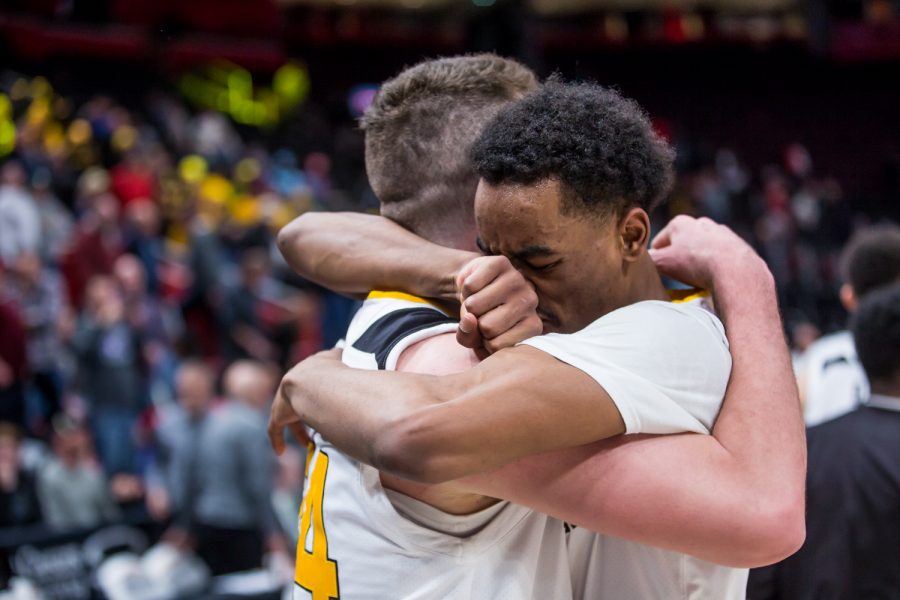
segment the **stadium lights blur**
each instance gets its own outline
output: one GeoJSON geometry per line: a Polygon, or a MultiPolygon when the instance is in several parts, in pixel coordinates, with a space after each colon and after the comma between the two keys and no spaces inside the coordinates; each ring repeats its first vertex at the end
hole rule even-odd
{"type": "Polygon", "coordinates": [[[15,126],[11,120],[2,120],[0,123],[0,156],[5,156],[11,153],[15,149],[16,139],[16,131],[15,126]]]}
{"type": "Polygon", "coordinates": [[[202,70],[184,75],[179,82],[179,88],[184,97],[197,106],[227,114],[237,123],[259,127],[271,127],[278,123],[282,117],[304,101],[309,92],[310,84],[308,73],[301,64],[290,62],[279,68],[273,76],[272,87],[256,86],[249,71],[232,63],[220,62],[202,70]]]}
{"type": "Polygon", "coordinates": [[[348,108],[351,114],[355,117],[360,117],[366,111],[373,100],[380,86],[373,84],[360,84],[352,88],[348,97],[348,108]]]}

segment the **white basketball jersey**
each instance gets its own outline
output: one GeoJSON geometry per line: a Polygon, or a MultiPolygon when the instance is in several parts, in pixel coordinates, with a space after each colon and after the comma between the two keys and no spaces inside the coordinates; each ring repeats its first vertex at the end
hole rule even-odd
{"type": "Polygon", "coordinates": [[[684,554],[589,531],[583,528],[574,528],[569,535],[568,545],[575,599],[583,600],[744,600],[749,570],[721,566],[684,554]]]}
{"type": "MultiPolygon", "coordinates": [[[[723,325],[705,306],[705,295],[686,292],[672,293],[673,302],[649,301],[638,302],[608,313],[578,332],[571,334],[550,334],[524,341],[581,370],[600,384],[616,404],[629,433],[671,433],[689,430],[707,435],[719,411],[731,371],[731,359],[723,325]]],[[[683,554],[577,528],[570,533],[568,546],[575,598],[585,600],[744,600],[749,570],[721,566],[683,554]]],[[[666,498],[658,498],[660,509],[665,508],[666,498]]],[[[689,464],[684,464],[685,472],[693,467],[689,464]]]]}
{"type": "Polygon", "coordinates": [[[805,424],[809,427],[834,419],[855,409],[867,399],[869,394],[869,387],[867,379],[858,359],[853,339],[850,331],[841,331],[822,337],[809,346],[799,361],[798,379],[803,399],[805,424]]]}
{"type": "MultiPolygon", "coordinates": [[[[449,515],[392,491],[386,492],[375,469],[347,457],[316,433],[309,455],[303,505],[301,509],[294,592],[294,600],[368,599],[551,600],[572,598],[565,533],[561,522],[526,508],[503,501],[471,516],[449,515]]],[[[456,321],[418,298],[400,294],[372,293],[350,324],[343,355],[345,365],[369,369],[394,369],[403,350],[424,338],[456,330],[456,321]]]]}

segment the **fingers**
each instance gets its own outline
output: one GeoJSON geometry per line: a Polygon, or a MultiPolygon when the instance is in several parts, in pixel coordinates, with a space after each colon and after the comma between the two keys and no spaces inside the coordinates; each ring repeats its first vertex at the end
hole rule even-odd
{"type": "MultiPolygon", "coordinates": [[[[541,334],[543,330],[543,324],[534,311],[511,326],[506,324],[506,317],[502,316],[498,320],[504,324],[495,328],[485,327],[482,321],[476,319],[470,314],[466,314],[457,331],[457,342],[464,346],[475,350],[480,359],[501,349],[514,346],[524,340],[541,334]],[[491,331],[489,338],[487,331],[491,331]]],[[[489,313],[484,319],[491,319],[503,306],[489,313]]]]}
{"type": "Polygon", "coordinates": [[[284,383],[282,383],[277,390],[270,411],[269,420],[267,426],[267,432],[271,447],[279,457],[284,451],[284,429],[285,423],[283,403],[286,401],[284,397],[284,383]]]}
{"type": "Polygon", "coordinates": [[[660,248],[651,248],[648,253],[659,271],[666,275],[670,275],[668,270],[671,266],[673,255],[671,247],[668,246],[660,248]]]}
{"type": "Polygon", "coordinates": [[[519,303],[506,303],[498,306],[477,319],[478,327],[482,337],[486,340],[495,338],[514,328],[525,319],[532,319],[540,323],[535,311],[535,306],[519,303]]]}
{"type": "Polygon", "coordinates": [[[288,424],[288,427],[296,441],[300,444],[301,447],[305,447],[311,441],[305,426],[300,421],[288,424]]]}
{"type": "Polygon", "coordinates": [[[500,256],[487,256],[473,259],[461,272],[457,282],[457,286],[461,296],[461,300],[465,300],[470,296],[482,290],[486,287],[503,273],[515,270],[507,258],[500,256]]]}
{"type": "Polygon", "coordinates": [[[461,309],[461,319],[456,334],[457,342],[464,347],[474,349],[483,347],[483,342],[477,319],[472,314],[467,312],[464,306],[461,309]]]}
{"type": "Polygon", "coordinates": [[[517,271],[506,257],[501,256],[477,257],[460,271],[457,282],[462,303],[460,314],[460,325],[457,331],[457,341],[463,346],[475,349],[484,348],[489,352],[513,345],[524,339],[540,333],[542,327],[534,325],[540,322],[535,313],[538,298],[531,284],[517,271]],[[487,339],[494,340],[488,345],[487,339]]]}
{"type": "Polygon", "coordinates": [[[651,242],[650,248],[651,254],[654,249],[660,249],[669,246],[671,243],[671,238],[672,232],[671,223],[667,225],[654,236],[651,242]]]}
{"type": "Polygon", "coordinates": [[[470,261],[463,267],[457,275],[455,281],[460,303],[465,299],[465,292],[471,289],[466,287],[465,282],[469,277],[482,262],[477,258],[470,261]]]}
{"type": "Polygon", "coordinates": [[[281,456],[284,450],[284,426],[276,424],[272,418],[270,418],[267,428],[267,432],[270,444],[276,455],[281,456]]]}
{"type": "Polygon", "coordinates": [[[706,227],[710,224],[716,224],[710,219],[703,217],[698,219],[687,215],[677,215],[670,220],[663,229],[658,232],[651,244],[651,249],[657,249],[667,247],[673,244],[676,238],[690,233],[692,229],[695,230],[700,226],[706,227]]]}
{"type": "Polygon", "coordinates": [[[513,327],[498,336],[491,339],[485,339],[484,346],[488,352],[493,353],[505,348],[511,347],[524,340],[542,334],[543,325],[540,319],[536,315],[532,315],[521,321],[513,327]]]}
{"type": "Polygon", "coordinates": [[[708,289],[709,283],[704,277],[703,273],[697,266],[692,263],[695,259],[673,246],[651,251],[650,255],[659,273],[674,280],[699,288],[708,289]]]}
{"type": "Polygon", "coordinates": [[[508,305],[513,308],[519,319],[535,309],[538,303],[537,296],[532,287],[522,275],[514,270],[503,272],[487,286],[467,297],[464,304],[467,310],[480,319],[488,312],[502,305],[508,305]]]}
{"type": "Polygon", "coordinates": [[[270,444],[277,456],[282,456],[286,445],[284,433],[285,426],[289,429],[292,435],[299,444],[304,447],[311,441],[304,424],[298,420],[291,421],[286,424],[280,422],[276,419],[270,419],[267,429],[270,444]]]}

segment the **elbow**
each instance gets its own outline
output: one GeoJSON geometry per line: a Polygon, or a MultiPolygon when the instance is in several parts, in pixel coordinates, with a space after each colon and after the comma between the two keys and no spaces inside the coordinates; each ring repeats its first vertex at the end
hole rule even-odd
{"type": "Polygon", "coordinates": [[[794,554],[803,546],[806,536],[805,499],[802,493],[797,497],[788,497],[772,508],[767,520],[768,542],[765,555],[757,566],[765,566],[779,562],[794,554]]]}
{"type": "Polygon", "coordinates": [[[283,256],[290,261],[290,257],[297,254],[294,250],[300,242],[304,234],[310,226],[310,221],[316,220],[314,213],[307,213],[296,218],[280,229],[277,235],[276,242],[279,249],[283,256]]]}
{"type": "Polygon", "coordinates": [[[459,477],[448,454],[438,441],[442,438],[428,422],[428,418],[416,414],[387,424],[377,436],[372,451],[371,464],[380,471],[408,480],[424,484],[437,484],[446,482],[459,477]]]}
{"type": "Polygon", "coordinates": [[[745,547],[749,551],[733,560],[735,567],[756,568],[767,566],[782,561],[797,552],[803,545],[806,537],[805,500],[802,494],[796,495],[786,494],[760,506],[753,519],[747,524],[752,536],[745,547]]]}

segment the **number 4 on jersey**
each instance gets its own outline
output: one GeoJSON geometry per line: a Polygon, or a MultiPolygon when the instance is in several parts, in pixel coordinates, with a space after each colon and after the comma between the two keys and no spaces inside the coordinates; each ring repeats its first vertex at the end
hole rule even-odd
{"type": "Polygon", "coordinates": [[[329,458],[324,452],[318,452],[312,472],[309,476],[307,490],[301,508],[299,538],[297,549],[295,580],[298,585],[311,593],[313,600],[334,600],[339,598],[337,562],[328,558],[328,546],[323,517],[323,501],[329,458]],[[307,549],[307,543],[310,535],[312,529],[311,552],[307,549]]]}

